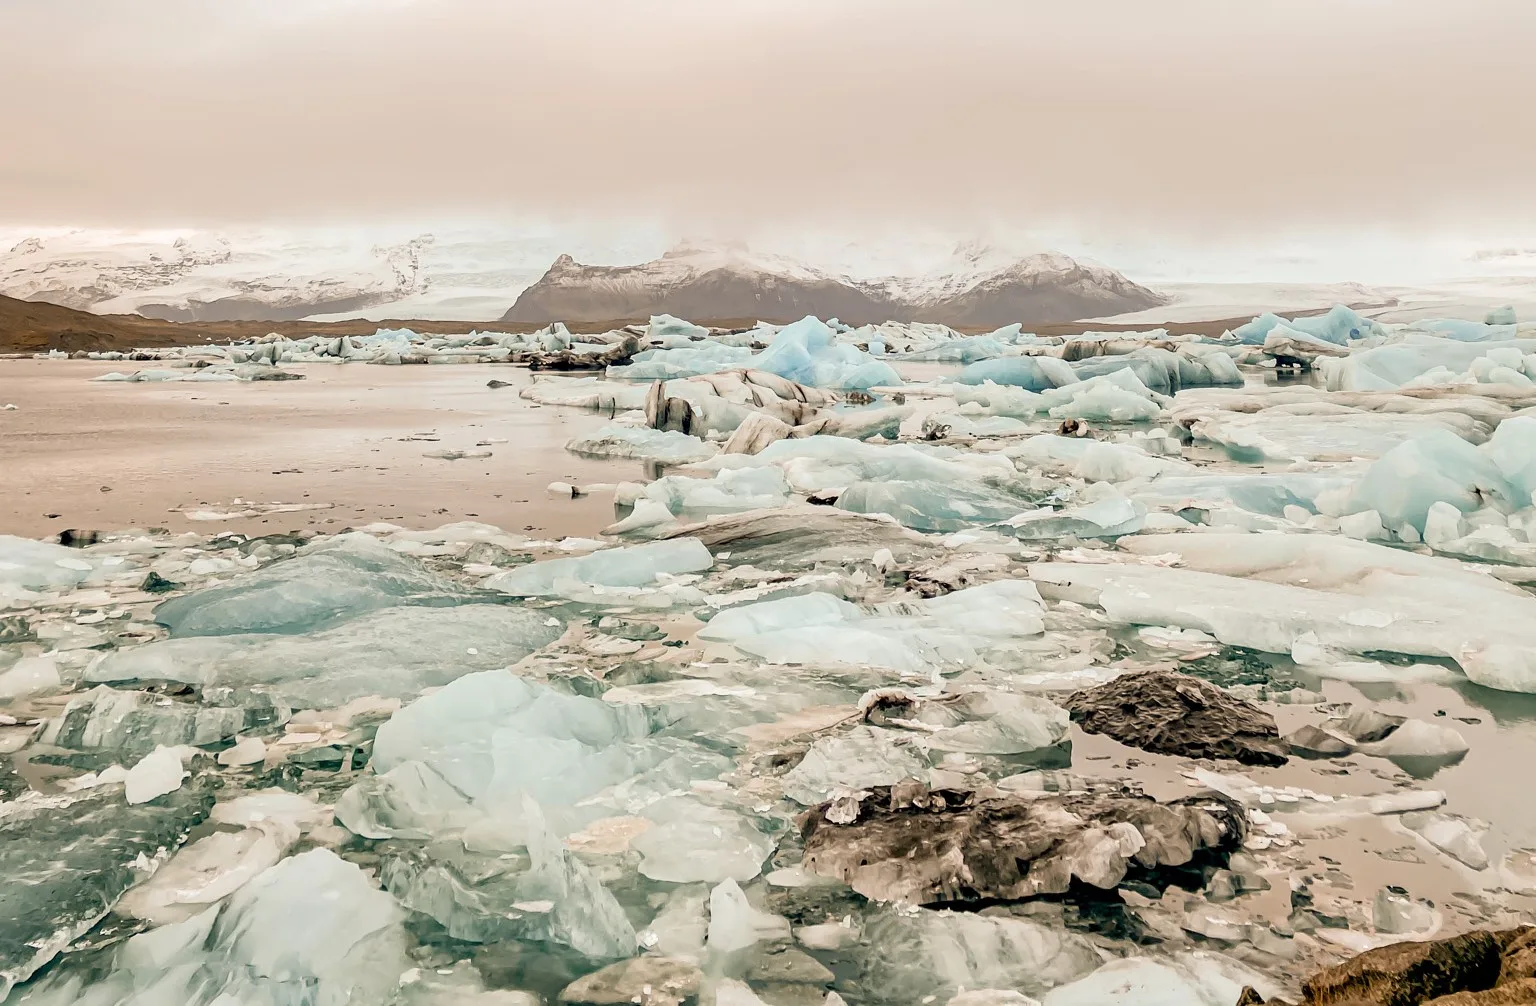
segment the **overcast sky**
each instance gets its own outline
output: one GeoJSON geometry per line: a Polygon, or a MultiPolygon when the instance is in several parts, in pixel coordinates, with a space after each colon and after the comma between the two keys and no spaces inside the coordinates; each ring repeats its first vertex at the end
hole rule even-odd
{"type": "Polygon", "coordinates": [[[1199,240],[1299,228],[1383,228],[1438,233],[1512,235],[1536,233],[1536,0],[421,0],[0,0],[0,223],[134,226],[357,220],[447,214],[643,215],[725,230],[796,220],[823,227],[876,219],[956,229],[1059,224],[1102,235],[1155,234],[1199,240]]]}

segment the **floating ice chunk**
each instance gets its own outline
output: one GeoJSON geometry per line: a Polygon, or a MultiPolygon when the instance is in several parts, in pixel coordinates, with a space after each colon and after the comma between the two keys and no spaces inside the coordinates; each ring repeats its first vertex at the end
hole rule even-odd
{"type": "Polygon", "coordinates": [[[1513,339],[1514,330],[1478,325],[1474,334],[1487,341],[1463,342],[1454,338],[1454,333],[1446,331],[1438,335],[1410,332],[1399,342],[1354,352],[1346,359],[1318,361],[1318,368],[1324,376],[1326,388],[1330,391],[1390,391],[1414,383],[1415,379],[1432,371],[1444,371],[1458,384],[1463,380],[1476,382],[1468,373],[1474,362],[1492,350],[1507,347],[1526,354],[1536,351],[1536,341],[1513,339]]]}
{"type": "Polygon", "coordinates": [[[1438,725],[1415,719],[1408,719],[1383,739],[1360,747],[1364,753],[1386,756],[1438,756],[1463,754],[1469,750],[1467,743],[1460,733],[1451,727],[1438,725]]]}
{"type": "Polygon", "coordinates": [[[1183,461],[1150,456],[1133,445],[1107,443],[1087,438],[1041,435],[1001,452],[1022,468],[1037,468],[1050,472],[1071,475],[1092,481],[1123,482],[1138,478],[1153,478],[1166,475],[1191,475],[1199,470],[1183,461]]]}
{"type": "Polygon", "coordinates": [[[59,545],[8,535],[0,535],[0,587],[10,587],[28,590],[41,590],[73,587],[90,579],[99,567],[92,557],[77,550],[59,545]]]}
{"type": "Polygon", "coordinates": [[[812,387],[858,389],[901,384],[900,376],[888,365],[848,344],[836,342],[831,329],[817,318],[807,317],[780,330],[766,351],[751,360],[751,366],[812,387]]]}
{"type": "Polygon", "coordinates": [[[178,790],[189,773],[183,767],[183,749],[160,746],[143,758],[129,770],[125,780],[125,795],[129,805],[142,804],[178,790]]]}
{"type": "MultiPolygon", "coordinates": [[[[619,779],[609,775],[622,767],[602,751],[621,741],[641,738],[648,733],[643,713],[582,696],[566,695],[499,670],[469,674],[403,708],[377,730],[373,759],[375,770],[386,774],[411,760],[423,763],[459,792],[475,801],[490,797],[504,804],[526,793],[541,803],[573,801],[619,779]]],[[[427,794],[433,788],[418,780],[427,794]]]]}
{"type": "Polygon", "coordinates": [[[1195,950],[1163,958],[1133,957],[1110,961],[1086,977],[1052,990],[1043,997],[1042,1006],[1229,1006],[1236,1002],[1244,986],[1251,986],[1273,995],[1271,983],[1247,966],[1225,955],[1195,950]]]}
{"type": "Polygon", "coordinates": [[[927,738],[926,745],[933,750],[1005,756],[1020,755],[1051,747],[1061,742],[1069,733],[1070,717],[1066,710],[1041,697],[993,692],[974,694],[966,711],[979,719],[938,730],[927,738]]]}
{"type": "Polygon", "coordinates": [[[1105,538],[1133,534],[1141,530],[1147,517],[1147,509],[1143,504],[1116,494],[1108,496],[1093,503],[1059,510],[1038,510],[1021,513],[1003,522],[1019,539],[1032,541],[1072,536],[1082,538],[1105,538]]]}
{"type": "Polygon", "coordinates": [[[863,616],[857,607],[831,594],[816,592],[728,609],[714,616],[696,635],[701,639],[730,641],[754,635],[788,629],[798,629],[821,625],[831,625],[855,620],[863,616]]]}
{"type": "Polygon", "coordinates": [[[286,850],[298,836],[297,832],[285,833],[281,828],[247,828],[238,832],[216,832],[181,849],[147,881],[128,891],[115,908],[118,913],[159,925],[185,921],[233,893],[260,873],[277,864],[286,850]]]}
{"type": "Polygon", "coordinates": [[[265,742],[260,737],[247,737],[239,740],[232,746],[216,755],[219,764],[228,767],[237,767],[265,762],[267,750],[265,742]]]}
{"type": "Polygon", "coordinates": [[[885,514],[892,516],[905,526],[924,531],[956,531],[975,524],[1005,520],[1032,506],[1032,502],[1000,489],[974,483],[899,481],[858,481],[845,488],[837,502],[838,508],[860,513],[885,514]]]}
{"type": "Polygon", "coordinates": [[[690,537],[604,550],[586,556],[543,561],[496,574],[486,581],[487,586],[515,596],[558,596],[572,585],[619,587],[642,587],[654,583],[660,575],[689,573],[709,569],[714,563],[714,558],[699,539],[690,537]]]}
{"type": "Polygon", "coordinates": [[[1431,431],[1392,448],[1369,468],[1352,490],[1345,511],[1375,510],[1385,526],[1397,527],[1407,523],[1424,534],[1429,510],[1435,503],[1446,503],[1465,513],[1478,509],[1487,501],[1494,498],[1519,507],[1519,495],[1490,455],[1448,431],[1431,431]]]}
{"type": "Polygon", "coordinates": [[[1364,540],[1383,540],[1389,537],[1378,512],[1374,510],[1365,510],[1360,512],[1339,518],[1339,531],[1346,537],[1364,540]]]}
{"type": "Polygon", "coordinates": [[[1239,342],[1252,345],[1262,345],[1269,334],[1281,326],[1329,343],[1343,346],[1354,340],[1383,332],[1382,326],[1344,305],[1335,305],[1331,310],[1320,316],[1298,317],[1288,322],[1271,313],[1260,315],[1232,332],[1239,342]]]}
{"type": "Polygon", "coordinates": [[[353,833],[369,839],[427,839],[440,831],[464,826],[476,818],[467,797],[426,764],[409,759],[380,774],[364,777],[342,794],[335,807],[335,819],[353,833]]]}
{"type": "Polygon", "coordinates": [[[574,453],[604,457],[639,458],[674,464],[688,464],[706,460],[718,454],[717,445],[677,431],[663,431],[640,427],[609,424],[588,437],[578,437],[566,443],[565,449],[574,453]]]}
{"type": "Polygon", "coordinates": [[[774,843],[742,815],[684,798],[670,798],[648,807],[643,813],[656,824],[634,838],[629,845],[643,856],[638,872],[653,880],[674,883],[749,881],[760,873],[763,862],[772,854],[774,843]]]}
{"type": "Polygon", "coordinates": [[[1346,460],[1381,457],[1410,438],[1437,434],[1480,443],[1487,435],[1486,427],[1478,421],[1458,413],[1352,413],[1337,415],[1291,414],[1268,410],[1254,414],[1208,413],[1191,419],[1190,428],[1196,437],[1221,445],[1234,460],[1255,463],[1266,460],[1346,460]]]}
{"type": "Polygon", "coordinates": [[[1430,904],[1410,898],[1402,888],[1384,887],[1377,892],[1372,908],[1373,926],[1378,933],[1397,935],[1427,935],[1439,927],[1439,914],[1430,904]]]}
{"type": "Polygon", "coordinates": [[[642,497],[634,502],[631,512],[628,516],[604,528],[603,533],[611,535],[630,535],[653,536],[659,533],[661,529],[673,527],[677,521],[672,511],[663,503],[649,497],[642,497]]]}
{"type": "Polygon", "coordinates": [[[1440,548],[1463,537],[1462,511],[1451,503],[1438,499],[1427,508],[1423,524],[1423,541],[1433,548],[1440,548]]]}
{"type": "Polygon", "coordinates": [[[840,790],[858,790],[874,786],[891,785],[908,778],[926,780],[929,768],[911,747],[899,742],[901,735],[895,732],[861,725],[843,734],[817,738],[798,765],[782,778],[785,795],[803,805],[813,806],[827,800],[840,790]]]}
{"type": "Polygon", "coordinates": [[[783,917],[761,911],[753,907],[736,881],[728,878],[712,890],[709,899],[709,921],[707,935],[707,947],[715,952],[726,953],[744,949],[764,940],[787,939],[790,935],[790,922],[783,917]]]}
{"type": "Polygon", "coordinates": [[[895,911],[879,915],[865,929],[871,949],[860,984],[873,998],[894,1002],[919,1002],[926,995],[951,996],[961,989],[1008,988],[1035,995],[1089,973],[1101,964],[1101,957],[1086,939],[1065,929],[1022,918],[923,910],[911,915],[895,911]]]}
{"type": "Polygon", "coordinates": [[[465,605],[449,608],[402,607],[377,611],[323,630],[292,636],[257,634],[165,640],[105,654],[86,669],[86,681],[171,680],[206,687],[254,688],[299,707],[328,709],[367,695],[407,699],[427,688],[444,685],[467,672],[511,665],[559,636],[561,627],[547,625],[543,614],[503,605],[465,605]]]}
{"type": "Polygon", "coordinates": [[[1072,365],[1055,357],[1043,356],[1025,356],[980,361],[965,367],[954,379],[957,384],[968,385],[994,384],[1022,388],[1029,391],[1038,392],[1077,382],[1079,378],[1072,365]]]}
{"type": "Polygon", "coordinates": [[[1513,691],[1536,691],[1536,627],[1536,603],[1526,594],[1453,561],[1340,538],[1311,535],[1202,535],[1144,536],[1119,543],[1129,552],[1153,555],[1178,553],[1188,569],[1140,565],[1038,564],[1030,569],[1037,584],[1051,584],[1053,595],[1101,606],[1114,619],[1133,625],[1169,625],[1209,632],[1225,643],[1290,654],[1299,642],[1347,653],[1382,651],[1451,658],[1477,683],[1513,691]]]}
{"type": "Polygon", "coordinates": [[[645,491],[645,497],[664,505],[671,514],[708,515],[779,506],[789,499],[791,491],[782,471],[775,467],[722,470],[712,479],[698,479],[681,476],[666,476],[650,484],[645,491]]]}
{"type": "Polygon", "coordinates": [[[1403,814],[1400,820],[1404,826],[1417,833],[1436,848],[1474,870],[1485,870],[1491,862],[1481,845],[1479,832],[1474,830],[1465,820],[1434,812],[1414,812],[1403,814]]]}
{"type": "Polygon", "coordinates": [[[70,700],[62,713],[48,722],[39,739],[44,743],[77,750],[104,749],[132,756],[145,755],[159,746],[201,746],[215,744],[247,729],[282,725],[291,715],[287,706],[260,695],[205,696],[203,703],[177,702],[147,693],[99,687],[70,700]]]}
{"type": "Polygon", "coordinates": [[[755,455],[725,455],[697,466],[704,470],[734,469],[778,465],[796,492],[838,491],[858,481],[927,480],[954,483],[970,482],[990,476],[1010,478],[1017,473],[1005,457],[964,452],[951,448],[909,444],[881,445],[830,436],[813,436],[801,439],[782,440],[769,445],[755,455]]]}
{"type": "Polygon", "coordinates": [[[47,655],[22,657],[0,674],[0,700],[20,699],[61,689],[62,685],[55,659],[47,655]]]}
{"type": "Polygon", "coordinates": [[[707,337],[710,333],[708,329],[668,314],[650,316],[647,333],[652,340],[679,336],[690,339],[707,337]]]}

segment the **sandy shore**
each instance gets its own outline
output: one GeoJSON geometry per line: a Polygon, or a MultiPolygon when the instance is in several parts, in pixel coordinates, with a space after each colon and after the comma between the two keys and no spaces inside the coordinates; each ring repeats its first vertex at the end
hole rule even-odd
{"type": "Polygon", "coordinates": [[[530,375],[519,367],[468,365],[418,367],[298,366],[302,381],[245,383],[103,383],[88,379],[115,369],[113,364],[81,361],[0,360],[0,404],[18,408],[0,412],[0,532],[36,537],[71,528],[167,527],[175,530],[280,532],[311,526],[328,531],[383,519],[411,527],[431,527],[458,520],[478,520],[543,536],[591,535],[614,519],[610,496],[556,501],[544,491],[551,481],[610,482],[643,476],[642,463],[584,460],[561,449],[568,439],[603,425],[605,418],[572,409],[540,407],[517,397],[530,375]],[[253,509],[234,500],[325,507],[216,521],[191,519],[185,511],[235,512],[253,509]],[[424,457],[428,451],[491,450],[491,458],[449,461],[424,457]],[[493,377],[516,387],[487,388],[493,377]]]}

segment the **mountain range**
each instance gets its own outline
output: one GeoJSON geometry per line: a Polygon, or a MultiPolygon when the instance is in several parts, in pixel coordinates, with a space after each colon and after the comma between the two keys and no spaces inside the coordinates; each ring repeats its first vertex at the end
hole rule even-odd
{"type": "Polygon", "coordinates": [[[792,260],[755,254],[741,247],[704,247],[683,245],[653,260],[635,265],[584,265],[562,254],[539,280],[523,291],[502,322],[583,322],[642,318],[663,313],[690,319],[756,319],[787,322],[811,314],[855,324],[901,321],[940,322],[960,327],[1062,322],[1145,310],[1166,303],[1168,299],[1113,270],[1052,253],[1007,260],[987,249],[962,249],[954,269],[933,277],[860,279],[816,269],[792,260]]]}

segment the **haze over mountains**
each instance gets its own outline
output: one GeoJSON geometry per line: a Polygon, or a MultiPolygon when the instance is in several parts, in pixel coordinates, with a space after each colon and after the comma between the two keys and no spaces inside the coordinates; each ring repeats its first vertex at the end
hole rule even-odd
{"type": "Polygon", "coordinates": [[[0,294],[106,314],[130,314],[175,321],[287,320],[346,315],[376,309],[401,317],[587,322],[667,313],[694,318],[756,318],[786,322],[811,313],[857,323],[891,320],[922,320],[974,325],[1064,321],[1154,308],[1166,298],[1112,270],[1051,253],[1017,257],[983,245],[959,246],[948,264],[925,276],[860,277],[735,245],[681,244],[657,258],[631,265],[584,265],[561,253],[540,277],[537,248],[441,241],[429,233],[391,244],[338,240],[277,243],[195,233],[105,240],[84,234],[25,237],[0,254],[0,294]]]}
{"type": "Polygon", "coordinates": [[[1047,323],[1144,310],[1166,302],[1166,298],[1110,269],[1082,264],[1066,256],[1042,254],[1005,262],[987,249],[968,249],[952,271],[933,277],[860,280],[819,270],[791,260],[753,255],[745,249],[682,246],[652,261],[630,266],[583,265],[562,254],[539,281],[524,291],[502,321],[588,321],[641,317],[663,313],[690,318],[756,318],[785,321],[813,314],[859,324],[887,321],[931,321],[963,326],[1000,326],[1014,322],[1047,323]]]}

